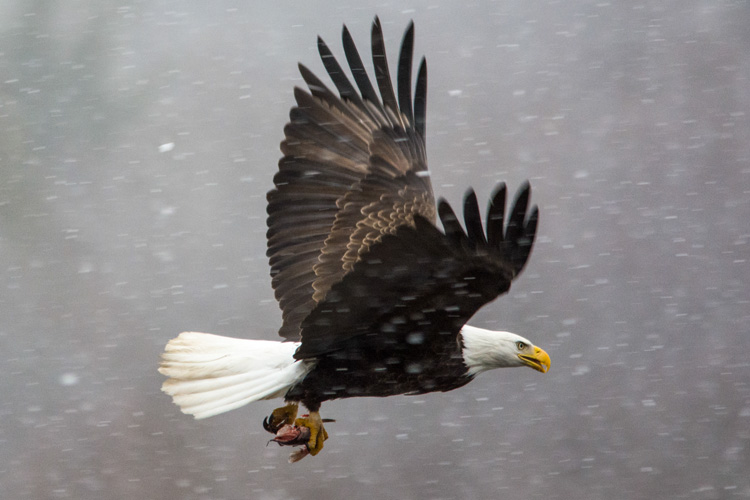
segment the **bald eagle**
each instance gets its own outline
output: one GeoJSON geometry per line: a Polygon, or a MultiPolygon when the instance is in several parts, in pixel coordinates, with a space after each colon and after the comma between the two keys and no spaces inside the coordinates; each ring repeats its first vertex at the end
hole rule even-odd
{"type": "Polygon", "coordinates": [[[338,92],[337,96],[303,64],[298,67],[309,90],[293,89],[297,105],[291,109],[274,188],[268,194],[267,240],[273,288],[282,312],[281,341],[239,339],[186,331],[167,343],[159,371],[168,377],[162,388],[185,413],[204,419],[260,399],[284,398],[286,405],[273,411],[262,424],[282,444],[300,445],[291,460],[319,453],[327,436],[319,410],[324,401],[340,398],[416,394],[453,390],[466,384],[480,373],[493,368],[527,366],[545,373],[551,364],[546,352],[518,334],[472,327],[466,324],[479,308],[506,292],[527,263],[534,241],[538,218],[537,206],[529,207],[530,185],[523,183],[506,213],[506,185],[500,184],[492,194],[483,226],[476,195],[470,189],[463,203],[463,227],[447,201],[434,202],[425,151],[426,61],[422,58],[412,99],[413,22],[403,36],[397,72],[397,92],[391,82],[380,21],[376,17],[371,28],[372,57],[376,87],[372,85],[349,31],[343,26],[343,48],[356,89],[326,44],[318,37],[318,49],[324,66],[338,92]],[[297,417],[299,402],[310,414],[297,417]],[[439,217],[443,230],[434,225],[439,217]]]}

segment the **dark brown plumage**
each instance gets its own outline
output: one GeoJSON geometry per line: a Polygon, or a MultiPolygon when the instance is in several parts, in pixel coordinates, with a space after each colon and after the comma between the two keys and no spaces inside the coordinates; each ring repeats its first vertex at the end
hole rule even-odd
{"type": "Polygon", "coordinates": [[[452,389],[469,381],[457,336],[462,326],[483,305],[508,290],[510,283],[523,267],[531,249],[537,221],[536,207],[527,215],[529,186],[522,186],[506,227],[504,218],[506,191],[504,184],[496,192],[488,213],[488,233],[484,232],[476,196],[470,191],[464,203],[465,233],[449,205],[442,200],[438,210],[446,234],[434,227],[436,210],[426,164],[424,135],[426,80],[426,65],[423,59],[417,78],[414,103],[411,97],[411,68],[414,28],[411,24],[405,33],[399,58],[397,95],[391,83],[380,23],[376,18],[372,30],[373,65],[380,97],[371,83],[347,28],[342,36],[346,56],[358,93],[325,43],[318,38],[320,56],[339,93],[337,97],[304,66],[299,66],[311,94],[295,88],[297,106],[291,111],[274,190],[268,194],[268,236],[274,288],[283,312],[284,323],[279,333],[287,339],[303,341],[294,358],[318,360],[314,369],[286,395],[289,400],[300,400],[313,411],[326,399],[354,396],[376,396],[452,389]]]}
{"type": "Polygon", "coordinates": [[[281,147],[283,154],[274,182],[276,188],[268,193],[268,255],[271,263],[272,283],[282,311],[283,323],[279,335],[291,340],[299,339],[301,322],[335,283],[351,270],[357,259],[385,234],[394,232],[400,225],[413,223],[415,214],[435,221],[435,205],[427,170],[424,138],[426,79],[426,62],[422,61],[418,75],[414,104],[411,100],[411,66],[414,28],[410,25],[404,37],[398,71],[398,100],[391,84],[380,22],[376,18],[372,30],[373,61],[380,98],[371,83],[355,45],[347,29],[343,30],[344,49],[359,93],[349,80],[326,44],[319,37],[318,47],[323,62],[339,93],[338,98],[302,64],[300,70],[310,92],[295,88],[296,107],[292,108],[281,147]]]}

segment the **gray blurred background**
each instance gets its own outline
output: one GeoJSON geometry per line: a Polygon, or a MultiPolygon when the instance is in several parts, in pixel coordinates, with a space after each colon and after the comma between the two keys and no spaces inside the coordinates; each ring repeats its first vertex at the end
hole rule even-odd
{"type": "Polygon", "coordinates": [[[20,1],[0,5],[0,499],[292,499],[345,498],[455,499],[750,498],[750,6],[744,1],[683,0],[638,2],[508,0],[500,2],[327,2],[75,1],[20,1]],[[529,265],[508,296],[482,309],[471,324],[519,332],[546,349],[553,359],[548,375],[525,369],[488,372],[463,389],[443,394],[329,402],[323,416],[337,419],[322,455],[287,465],[288,450],[269,445],[260,423],[277,402],[261,402],[200,422],[182,414],[159,389],[163,379],[156,370],[163,345],[183,329],[274,340],[281,316],[272,295],[265,253],[265,193],[271,186],[294,85],[302,85],[295,63],[301,61],[323,77],[315,40],[319,33],[341,59],[340,28],[346,22],[363,53],[369,52],[369,26],[376,13],[382,20],[392,64],[409,19],[416,23],[416,54],[427,56],[429,69],[427,144],[435,191],[456,205],[470,184],[485,201],[498,181],[507,180],[512,190],[528,177],[541,212],[540,235],[529,265]]]}

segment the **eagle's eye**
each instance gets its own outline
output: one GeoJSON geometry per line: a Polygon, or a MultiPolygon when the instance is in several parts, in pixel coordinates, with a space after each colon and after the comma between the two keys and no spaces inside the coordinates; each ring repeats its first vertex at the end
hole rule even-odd
{"type": "Polygon", "coordinates": [[[521,351],[525,350],[527,346],[524,342],[520,341],[519,340],[516,344],[518,350],[521,351]]]}

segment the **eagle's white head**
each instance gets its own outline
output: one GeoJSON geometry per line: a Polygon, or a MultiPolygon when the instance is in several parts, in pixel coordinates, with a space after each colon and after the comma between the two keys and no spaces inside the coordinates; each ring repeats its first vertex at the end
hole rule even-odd
{"type": "Polygon", "coordinates": [[[501,331],[493,331],[465,325],[461,331],[463,349],[462,354],[470,375],[474,375],[490,369],[506,367],[528,366],[544,374],[550,367],[550,357],[544,350],[536,346],[527,339],[511,332],[501,331]]]}

